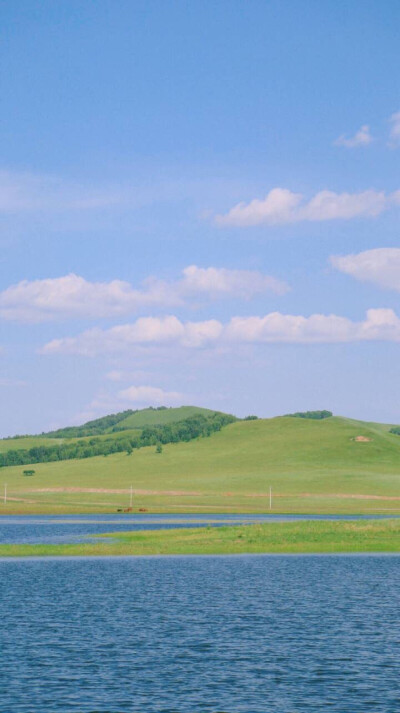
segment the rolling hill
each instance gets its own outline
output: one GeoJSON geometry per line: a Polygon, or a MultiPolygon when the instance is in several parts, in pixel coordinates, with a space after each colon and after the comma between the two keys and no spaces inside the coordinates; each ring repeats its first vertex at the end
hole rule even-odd
{"type": "Polygon", "coordinates": [[[209,416],[215,412],[209,409],[192,406],[183,406],[176,408],[171,408],[145,409],[134,412],[128,416],[118,424],[120,428],[128,429],[137,428],[142,428],[146,426],[160,426],[179,422],[198,415],[209,416]]]}
{"type": "Polygon", "coordinates": [[[194,406],[182,406],[177,408],[168,407],[149,408],[138,410],[128,410],[114,414],[109,415],[87,422],[80,426],[74,426],[58,429],[58,430],[40,434],[40,437],[55,438],[77,438],[98,435],[103,435],[131,429],[142,428],[146,426],[160,426],[179,422],[186,419],[199,415],[209,416],[217,412],[211,410],[194,406]]]}
{"type": "Polygon", "coordinates": [[[10,450],[24,450],[33,448],[50,447],[67,443],[72,443],[95,437],[121,439],[141,432],[144,427],[160,427],[175,424],[199,416],[207,418],[222,413],[195,406],[183,406],[175,408],[148,408],[140,410],[129,410],[99,418],[85,423],[79,426],[70,426],[52,431],[34,435],[16,436],[12,438],[0,439],[0,453],[5,453],[10,450]]]}
{"type": "Polygon", "coordinates": [[[124,452],[102,457],[36,464],[34,478],[23,477],[21,465],[0,469],[0,494],[3,481],[8,483],[8,504],[0,506],[2,512],[111,512],[128,504],[130,485],[134,491],[134,507],[163,512],[257,512],[269,510],[269,488],[272,487],[272,512],[379,512],[389,514],[400,512],[400,437],[390,432],[390,426],[337,417],[315,420],[286,417],[233,422],[208,437],[164,445],[162,454],[156,454],[154,446],[137,449],[129,456],[124,452]]]}

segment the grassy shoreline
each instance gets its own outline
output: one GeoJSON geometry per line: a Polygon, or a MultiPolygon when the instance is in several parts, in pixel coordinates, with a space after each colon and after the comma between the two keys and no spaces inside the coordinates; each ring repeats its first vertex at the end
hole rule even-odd
{"type": "Polygon", "coordinates": [[[268,523],[240,526],[213,527],[109,533],[97,536],[95,542],[68,544],[0,544],[0,557],[14,558],[23,557],[78,556],[176,555],[251,554],[290,554],[391,553],[400,552],[400,520],[369,520],[367,521],[311,521],[268,523]]]}

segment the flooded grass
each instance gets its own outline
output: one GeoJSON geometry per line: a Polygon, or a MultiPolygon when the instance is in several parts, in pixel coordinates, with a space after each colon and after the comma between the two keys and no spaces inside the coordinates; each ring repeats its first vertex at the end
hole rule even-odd
{"type": "Polygon", "coordinates": [[[127,532],[109,533],[97,536],[95,541],[88,543],[62,544],[0,544],[0,556],[5,557],[34,556],[94,556],[224,554],[269,553],[357,553],[380,552],[400,552],[400,520],[349,521],[316,521],[278,522],[239,526],[208,527],[192,529],[151,530],[127,532]]]}

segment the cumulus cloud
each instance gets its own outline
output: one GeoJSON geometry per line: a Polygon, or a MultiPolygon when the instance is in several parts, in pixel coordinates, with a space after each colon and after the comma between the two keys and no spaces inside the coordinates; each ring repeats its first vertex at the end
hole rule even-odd
{"type": "Polygon", "coordinates": [[[182,294],[207,295],[216,297],[234,295],[248,299],[256,295],[267,291],[271,291],[279,295],[285,294],[289,289],[286,283],[271,276],[265,275],[257,271],[228,269],[211,267],[203,269],[193,265],[183,269],[183,277],[179,288],[182,294]]]}
{"type": "Polygon", "coordinates": [[[241,202],[235,206],[225,215],[217,215],[216,220],[217,224],[223,226],[229,225],[240,226],[248,226],[257,225],[265,223],[275,224],[280,223],[293,222],[302,199],[302,195],[298,193],[294,193],[287,189],[277,187],[271,190],[264,199],[254,199],[249,203],[241,202]]]}
{"type": "Polygon", "coordinates": [[[226,335],[231,341],[249,343],[316,343],[348,341],[351,337],[354,324],[348,319],[334,315],[324,315],[316,314],[306,317],[299,315],[286,315],[276,312],[262,317],[234,317],[227,326],[226,335]]]}
{"type": "Polygon", "coordinates": [[[179,344],[188,347],[200,347],[205,346],[209,343],[214,343],[219,336],[223,326],[217,320],[210,320],[202,322],[182,322],[175,316],[171,315],[160,318],[151,317],[138,319],[133,324],[119,325],[105,330],[98,328],[93,328],[82,333],[79,337],[75,337],[53,340],[44,346],[42,350],[43,353],[77,353],[89,356],[93,356],[99,353],[115,353],[137,346],[145,346],[179,344]]]}
{"type": "Polygon", "coordinates": [[[233,270],[212,267],[202,268],[192,265],[183,270],[182,278],[170,283],[150,278],[138,290],[128,282],[117,280],[106,282],[91,282],[73,273],[63,277],[29,281],[25,280],[0,292],[0,317],[9,320],[29,322],[41,322],[56,319],[114,317],[150,308],[154,306],[169,307],[179,305],[195,297],[213,299],[221,297],[234,296],[248,299],[256,295],[269,291],[282,295],[289,289],[286,283],[257,271],[233,270]]]}
{"type": "Polygon", "coordinates": [[[248,203],[241,202],[232,208],[226,215],[216,215],[216,223],[221,226],[238,226],[238,227],[274,224],[294,223],[304,221],[322,221],[340,219],[350,219],[360,217],[375,217],[391,206],[400,202],[399,192],[387,195],[383,192],[368,190],[358,193],[336,193],[332,191],[324,190],[317,193],[307,202],[302,195],[282,188],[273,188],[264,199],[255,199],[248,203]]]}
{"type": "Polygon", "coordinates": [[[339,136],[335,141],[334,144],[338,146],[342,146],[348,148],[352,148],[369,145],[373,140],[373,138],[370,132],[370,127],[365,124],[351,137],[347,137],[344,135],[339,136]]]}
{"type": "Polygon", "coordinates": [[[151,372],[139,369],[135,370],[131,370],[113,369],[105,374],[106,379],[112,382],[123,382],[147,379],[151,376],[151,372]]]}
{"type": "Polygon", "coordinates": [[[116,316],[150,306],[162,304],[177,304],[177,296],[168,291],[163,283],[153,282],[141,290],[134,289],[129,283],[118,280],[107,282],[91,282],[75,274],[70,274],[63,277],[29,281],[25,280],[8,288],[0,293],[0,316],[4,319],[29,322],[39,322],[62,318],[99,317],[116,316]]]}
{"type": "Polygon", "coordinates": [[[119,398],[132,404],[149,405],[173,405],[177,403],[181,403],[184,398],[182,393],[171,391],[166,391],[159,387],[147,386],[135,386],[133,385],[126,389],[119,391],[117,395],[119,398]]]}
{"type": "Polygon", "coordinates": [[[214,319],[202,322],[183,322],[173,315],[163,318],[142,318],[131,324],[123,325],[103,330],[98,328],[85,331],[78,336],[52,340],[41,349],[42,354],[77,354],[85,356],[93,356],[131,351],[139,347],[178,347],[191,349],[220,346],[233,348],[237,345],[246,344],[298,343],[305,344],[351,342],[370,340],[400,341],[400,320],[392,309],[369,309],[363,321],[355,322],[343,316],[316,314],[307,317],[302,315],[286,315],[278,312],[270,313],[264,316],[233,317],[226,325],[214,319]]]}
{"type": "Polygon", "coordinates": [[[331,191],[322,191],[317,194],[304,206],[300,212],[300,220],[319,221],[339,219],[349,219],[357,217],[373,217],[379,215],[387,206],[388,200],[383,192],[377,192],[372,190],[368,190],[363,192],[354,194],[348,193],[344,193],[338,194],[331,191]]]}
{"type": "Polygon", "coordinates": [[[400,111],[392,114],[389,120],[391,126],[390,133],[390,140],[389,145],[393,148],[400,146],[400,111]]]}
{"type": "Polygon", "coordinates": [[[350,275],[358,280],[371,283],[380,287],[400,291],[400,248],[378,248],[359,253],[342,256],[332,256],[330,259],[332,265],[337,269],[346,274],[350,275]]]}

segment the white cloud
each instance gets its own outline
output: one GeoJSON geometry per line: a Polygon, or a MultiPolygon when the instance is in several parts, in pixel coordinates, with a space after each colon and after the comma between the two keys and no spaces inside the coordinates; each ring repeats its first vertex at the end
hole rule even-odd
{"type": "Polygon", "coordinates": [[[391,206],[400,202],[399,191],[387,196],[384,192],[369,190],[358,193],[336,193],[328,190],[320,191],[307,202],[302,195],[281,188],[274,188],[267,195],[265,199],[255,199],[247,204],[242,202],[232,208],[227,214],[215,216],[217,224],[223,226],[253,226],[266,224],[292,223],[304,221],[322,221],[340,219],[350,219],[358,217],[375,217],[391,206]]]}
{"type": "Polygon", "coordinates": [[[151,376],[151,372],[143,370],[128,370],[114,369],[104,375],[106,379],[112,382],[124,382],[138,380],[147,379],[151,376]]]}
{"type": "Polygon", "coordinates": [[[161,388],[150,386],[130,386],[129,388],[119,391],[117,397],[132,404],[149,405],[173,405],[177,403],[181,403],[184,397],[181,393],[165,391],[161,388]]]}
{"type": "Polygon", "coordinates": [[[369,190],[359,193],[344,193],[338,194],[331,191],[322,191],[315,195],[302,209],[299,214],[299,220],[319,221],[339,219],[351,219],[359,216],[370,217],[374,217],[380,214],[387,206],[387,199],[384,193],[369,190]]]}
{"type": "Polygon", "coordinates": [[[371,309],[367,311],[365,320],[361,322],[353,322],[347,318],[335,315],[328,315],[314,314],[309,317],[288,315],[283,315],[279,313],[272,313],[264,317],[238,318],[233,318],[227,328],[227,337],[239,342],[264,343],[299,343],[303,344],[352,342],[368,340],[400,341],[400,320],[392,309],[371,309]]]}
{"type": "Polygon", "coordinates": [[[184,277],[181,283],[181,293],[214,296],[234,295],[245,298],[249,298],[267,291],[271,291],[279,295],[285,294],[289,289],[287,284],[275,278],[256,271],[244,270],[234,270],[214,267],[202,268],[192,265],[183,270],[184,277]]]}
{"type": "Polygon", "coordinates": [[[389,121],[391,125],[390,134],[390,141],[389,145],[393,148],[400,146],[400,110],[399,112],[393,113],[390,118],[389,121]]]}
{"type": "Polygon", "coordinates": [[[337,269],[353,277],[358,280],[372,283],[380,287],[400,291],[400,248],[379,248],[366,251],[356,254],[352,254],[344,256],[332,256],[330,259],[332,265],[337,269]]]}
{"type": "Polygon", "coordinates": [[[217,224],[223,226],[227,225],[244,226],[259,225],[265,223],[273,224],[291,222],[296,220],[295,216],[302,199],[302,195],[291,192],[290,190],[277,187],[271,190],[264,199],[255,199],[248,203],[242,202],[233,207],[226,215],[217,215],[216,220],[217,224]]]}
{"type": "Polygon", "coordinates": [[[167,316],[160,318],[141,318],[132,324],[121,325],[105,330],[98,328],[93,328],[84,332],[77,338],[56,339],[50,342],[43,347],[42,353],[77,353],[89,356],[93,356],[99,353],[117,353],[127,348],[138,346],[144,346],[178,344],[189,347],[191,346],[200,347],[216,341],[222,329],[222,325],[216,319],[202,322],[181,322],[176,316],[167,316]]]}
{"type": "Polygon", "coordinates": [[[65,318],[90,318],[113,317],[135,312],[155,306],[168,307],[179,305],[194,297],[214,299],[220,297],[233,296],[247,298],[268,291],[283,294],[289,289],[286,283],[256,271],[238,270],[230,270],[223,268],[201,268],[193,265],[184,269],[182,278],[170,283],[150,278],[137,290],[130,283],[118,280],[107,282],[90,282],[79,276],[72,274],[62,277],[30,281],[25,280],[8,288],[0,293],[0,317],[9,320],[29,322],[39,322],[65,318]]]}
{"type": "Polygon", "coordinates": [[[125,352],[140,347],[177,347],[194,349],[208,347],[234,347],[241,344],[294,343],[303,344],[353,342],[369,340],[400,341],[400,320],[392,309],[369,309],[363,322],[355,322],[345,317],[334,315],[314,314],[308,317],[300,315],[286,315],[278,312],[270,313],[264,316],[234,317],[226,324],[213,320],[202,322],[182,322],[172,315],[164,318],[142,318],[133,323],[104,330],[95,328],[84,332],[77,336],[54,340],[46,344],[40,352],[44,354],[77,354],[87,356],[125,352]]]}
{"type": "Polygon", "coordinates": [[[285,315],[277,312],[261,317],[234,317],[227,327],[227,337],[234,342],[255,343],[316,343],[348,341],[354,331],[354,325],[350,320],[334,315],[324,315],[316,314],[306,317],[299,315],[285,315]]]}
{"type": "Polygon", "coordinates": [[[348,138],[344,135],[339,136],[335,141],[334,144],[338,146],[342,146],[348,148],[353,148],[361,146],[365,146],[369,144],[373,141],[373,137],[371,136],[370,129],[369,125],[362,125],[360,129],[356,132],[354,136],[348,138]]]}
{"type": "Polygon", "coordinates": [[[142,308],[159,304],[177,304],[177,295],[168,292],[163,284],[154,283],[141,290],[134,289],[129,283],[118,280],[107,282],[90,282],[73,273],[64,277],[30,281],[25,280],[8,288],[0,293],[0,316],[5,319],[29,322],[38,322],[61,318],[100,317],[116,316],[142,308]]]}

